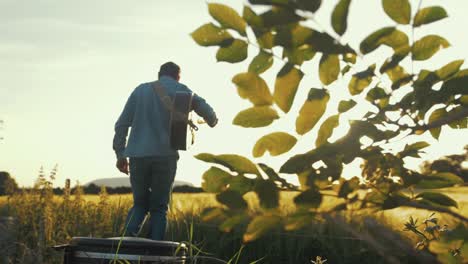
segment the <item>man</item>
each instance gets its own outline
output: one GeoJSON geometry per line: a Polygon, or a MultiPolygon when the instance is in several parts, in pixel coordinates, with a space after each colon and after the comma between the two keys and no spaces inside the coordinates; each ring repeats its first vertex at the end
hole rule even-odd
{"type": "MultiPolygon", "coordinates": [[[[122,113],[115,124],[115,135],[113,141],[113,148],[117,157],[116,167],[122,172],[126,174],[130,173],[130,180],[132,188],[134,204],[127,215],[125,235],[136,235],[145,216],[149,210],[151,216],[150,218],[151,238],[155,240],[163,240],[167,221],[166,217],[171,190],[175,175],[179,156],[177,150],[171,149],[169,132],[170,124],[170,111],[154,88],[155,82],[140,84],[130,95],[122,113]],[[126,142],[129,126],[131,130],[128,142],[126,142]],[[130,160],[128,163],[127,156],[130,160]]],[[[172,62],[167,62],[160,67],[158,84],[164,88],[166,95],[173,99],[176,92],[192,92],[188,87],[179,83],[180,75],[180,67],[172,62]]],[[[192,109],[205,120],[210,127],[214,127],[218,121],[215,113],[202,97],[193,94],[192,109]]]]}

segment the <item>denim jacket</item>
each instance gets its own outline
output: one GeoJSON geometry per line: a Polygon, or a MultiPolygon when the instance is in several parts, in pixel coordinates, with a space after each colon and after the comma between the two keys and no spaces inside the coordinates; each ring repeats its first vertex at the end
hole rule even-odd
{"type": "MultiPolygon", "coordinates": [[[[141,157],[164,156],[178,156],[177,150],[172,149],[170,144],[169,131],[170,112],[166,108],[157,94],[153,90],[153,82],[140,84],[131,94],[126,103],[122,113],[115,124],[115,133],[113,141],[113,148],[118,159],[126,157],[141,157]],[[127,142],[128,131],[131,126],[131,131],[127,142]]],[[[215,124],[217,121],[217,117],[211,106],[200,96],[194,94],[191,108],[209,124],[215,124]]],[[[158,81],[165,87],[167,95],[173,100],[176,92],[192,92],[189,88],[183,84],[168,76],[161,76],[158,81]]]]}

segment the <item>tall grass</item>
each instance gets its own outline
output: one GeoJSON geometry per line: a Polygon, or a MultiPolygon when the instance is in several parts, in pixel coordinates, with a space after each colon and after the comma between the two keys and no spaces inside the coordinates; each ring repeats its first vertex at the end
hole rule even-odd
{"type": "MultiPolygon", "coordinates": [[[[200,216],[203,209],[218,204],[212,194],[174,194],[168,217],[167,239],[175,241],[188,241],[193,244],[192,254],[210,255],[227,260],[231,259],[231,263],[296,263],[311,263],[320,257],[330,263],[418,263],[421,259],[415,255],[411,239],[403,238],[400,232],[394,232],[388,226],[401,230],[405,219],[399,217],[397,212],[391,212],[391,217],[380,217],[378,222],[358,214],[336,215],[326,218],[318,218],[304,225],[301,230],[292,232],[277,230],[256,241],[242,245],[242,233],[246,226],[237,227],[227,233],[221,232],[216,224],[203,222],[200,216]]],[[[74,193],[70,193],[70,186],[68,182],[63,196],[53,196],[52,185],[55,175],[54,171],[47,178],[42,171],[33,189],[29,191],[24,190],[10,196],[0,199],[0,217],[11,216],[15,218],[15,224],[7,230],[0,230],[0,234],[7,231],[13,238],[9,243],[10,261],[17,263],[61,263],[62,255],[49,247],[66,243],[74,236],[110,237],[120,236],[124,227],[124,220],[132,201],[130,195],[108,195],[104,187],[98,196],[83,195],[82,189],[78,187],[74,193]]],[[[280,206],[282,214],[286,216],[295,209],[292,200],[294,193],[282,193],[280,206]]],[[[254,195],[246,194],[253,215],[260,208],[254,195]]],[[[6,255],[7,247],[0,247],[0,255],[6,255]]]]}

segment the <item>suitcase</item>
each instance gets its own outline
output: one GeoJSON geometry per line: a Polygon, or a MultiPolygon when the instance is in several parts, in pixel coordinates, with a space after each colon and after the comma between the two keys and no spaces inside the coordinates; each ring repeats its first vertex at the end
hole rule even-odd
{"type": "Polygon", "coordinates": [[[54,247],[59,250],[64,250],[64,264],[103,264],[132,263],[149,264],[170,263],[185,264],[187,256],[187,247],[182,243],[163,241],[157,241],[143,238],[129,237],[102,238],[80,237],[73,237],[69,244],[54,247]]]}

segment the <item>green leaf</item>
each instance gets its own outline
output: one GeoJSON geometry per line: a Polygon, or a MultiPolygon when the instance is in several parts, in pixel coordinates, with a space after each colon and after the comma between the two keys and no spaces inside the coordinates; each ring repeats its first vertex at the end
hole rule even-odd
{"type": "Polygon", "coordinates": [[[267,209],[277,208],[279,204],[279,193],[278,189],[276,185],[273,181],[258,179],[256,182],[254,189],[259,199],[261,207],[267,209]]]}
{"type": "Polygon", "coordinates": [[[242,195],[235,191],[231,190],[228,190],[223,192],[216,195],[216,197],[217,201],[231,209],[238,210],[247,209],[248,205],[246,201],[243,199],[242,195]]]}
{"type": "Polygon", "coordinates": [[[253,174],[260,175],[254,163],[248,159],[242,156],[233,154],[229,154],[215,155],[208,153],[201,153],[197,155],[196,154],[195,158],[206,162],[218,164],[226,167],[232,171],[237,172],[241,174],[253,174]]]}
{"type": "Polygon", "coordinates": [[[304,19],[296,14],[293,9],[287,8],[278,7],[269,10],[265,12],[260,15],[264,27],[269,28],[293,23],[298,22],[304,19]]]}
{"type": "Polygon", "coordinates": [[[454,95],[466,95],[467,93],[466,87],[468,87],[468,69],[463,69],[457,73],[452,77],[444,82],[440,90],[442,92],[451,96],[454,95]]]}
{"type": "Polygon", "coordinates": [[[342,35],[346,32],[347,26],[347,21],[350,3],[351,3],[351,0],[340,0],[336,6],[335,7],[332,14],[332,26],[336,33],[337,33],[341,36],[342,35]]]}
{"type": "Polygon", "coordinates": [[[404,68],[398,65],[394,67],[389,69],[385,72],[388,76],[391,81],[393,82],[392,87],[393,90],[397,89],[404,85],[408,83],[412,80],[412,76],[407,73],[404,68]]]}
{"type": "Polygon", "coordinates": [[[296,65],[302,65],[305,61],[309,61],[313,59],[316,53],[315,50],[309,45],[305,44],[301,46],[296,48],[290,49],[283,49],[283,57],[287,58],[289,63],[296,65]]]}
{"type": "Polygon", "coordinates": [[[229,185],[229,190],[233,190],[238,192],[242,195],[253,190],[254,184],[254,180],[246,177],[242,175],[238,175],[231,178],[229,185]]]}
{"type": "Polygon", "coordinates": [[[219,22],[222,27],[227,28],[233,29],[240,33],[241,35],[246,36],[246,23],[244,20],[235,10],[228,6],[222,4],[214,3],[208,3],[209,12],[212,17],[219,22]]]}
{"type": "Polygon", "coordinates": [[[446,80],[451,77],[459,71],[464,62],[464,60],[456,60],[446,65],[439,69],[435,72],[437,76],[438,76],[440,80],[446,80]]]}
{"type": "Polygon", "coordinates": [[[317,147],[325,143],[327,143],[328,138],[332,135],[333,131],[339,124],[339,115],[333,115],[324,121],[320,127],[317,138],[315,143],[316,147],[317,147]]]}
{"type": "Polygon", "coordinates": [[[368,91],[366,98],[367,101],[375,103],[376,100],[388,98],[389,95],[387,94],[383,88],[377,86],[368,91]]]}
{"type": "Polygon", "coordinates": [[[409,156],[419,158],[419,150],[427,147],[431,145],[430,144],[424,141],[419,141],[421,142],[417,142],[410,145],[405,145],[404,151],[400,152],[400,156],[403,157],[409,156]]]}
{"type": "Polygon", "coordinates": [[[201,214],[201,220],[205,222],[223,222],[227,218],[226,214],[225,209],[218,207],[208,207],[203,210],[201,214]]]}
{"type": "Polygon", "coordinates": [[[224,222],[219,225],[219,229],[223,232],[230,232],[237,226],[239,226],[248,223],[249,219],[249,217],[246,213],[242,213],[230,217],[225,220],[224,222]]]}
{"type": "Polygon", "coordinates": [[[248,45],[245,41],[237,39],[235,39],[227,45],[222,45],[219,49],[216,55],[217,62],[222,61],[223,61],[231,63],[235,63],[240,62],[246,59],[248,54],[248,45]]]}
{"type": "Polygon", "coordinates": [[[247,22],[248,26],[249,25],[253,28],[262,28],[264,27],[263,22],[260,16],[255,13],[249,6],[245,5],[244,6],[242,18],[247,22]]]}
{"type": "Polygon", "coordinates": [[[367,87],[371,84],[373,76],[375,75],[374,73],[376,65],[374,64],[368,68],[364,71],[354,74],[348,86],[349,91],[351,95],[355,95],[359,94],[367,87]]]}
{"type": "Polygon", "coordinates": [[[409,40],[407,35],[394,27],[386,27],[381,29],[374,32],[363,40],[360,45],[360,49],[363,54],[367,54],[373,51],[382,45],[390,46],[397,54],[403,54],[408,51],[409,44],[409,40]]]}
{"type": "Polygon", "coordinates": [[[403,25],[409,24],[409,23],[411,19],[411,6],[408,0],[382,0],[382,4],[385,12],[388,16],[396,22],[400,24],[405,24],[403,25]]]}
{"type": "Polygon", "coordinates": [[[296,144],[297,140],[295,137],[287,133],[281,132],[275,132],[262,137],[256,143],[253,149],[253,157],[259,157],[263,156],[266,151],[269,151],[271,156],[277,156],[284,153],[289,151],[296,144]]]}
{"type": "Polygon", "coordinates": [[[276,77],[274,92],[273,97],[274,101],[283,112],[288,113],[292,105],[300,82],[304,74],[296,68],[291,64],[286,64],[279,72],[276,77]]]}
{"type": "Polygon", "coordinates": [[[204,173],[202,177],[203,178],[202,187],[206,192],[214,193],[218,193],[226,189],[227,185],[230,181],[233,176],[229,173],[216,167],[212,167],[204,173]]]}
{"type": "Polygon", "coordinates": [[[282,225],[282,221],[280,217],[276,215],[261,215],[255,217],[249,224],[246,231],[243,236],[243,241],[246,243],[253,241],[263,236],[272,232],[277,229],[279,229],[282,225]]]}
{"type": "Polygon", "coordinates": [[[329,94],[325,90],[321,89],[316,89],[312,88],[309,92],[308,97],[304,104],[301,108],[298,116],[296,120],[296,132],[301,135],[305,134],[311,130],[323,115],[326,109],[327,104],[330,98],[329,94]]]}
{"type": "Polygon", "coordinates": [[[414,60],[426,60],[430,58],[441,49],[446,48],[450,46],[449,42],[444,38],[437,35],[428,35],[419,40],[415,42],[412,48],[412,56],[414,60]]]}
{"type": "Polygon", "coordinates": [[[232,81],[237,87],[238,93],[241,98],[248,99],[256,106],[271,105],[273,101],[273,98],[269,89],[265,81],[261,77],[254,73],[249,72],[245,73],[240,73],[233,77],[232,81]]]}
{"type": "Polygon", "coordinates": [[[340,179],[340,183],[337,187],[337,193],[338,197],[345,198],[347,198],[348,194],[352,193],[353,192],[358,189],[359,189],[359,184],[360,182],[358,178],[357,177],[353,177],[351,180],[340,179]]]}
{"type": "Polygon", "coordinates": [[[457,208],[458,208],[458,206],[457,202],[445,194],[433,192],[424,192],[417,195],[416,198],[420,198],[424,200],[427,200],[438,205],[445,206],[449,206],[447,207],[453,206],[457,208]]]}
{"type": "Polygon", "coordinates": [[[253,127],[251,128],[264,127],[270,125],[275,120],[279,118],[279,116],[276,111],[272,108],[268,106],[258,106],[249,108],[238,113],[234,119],[232,124],[244,127],[253,127]]]}
{"type": "Polygon", "coordinates": [[[357,104],[354,100],[351,99],[346,101],[344,100],[340,101],[339,104],[338,109],[339,113],[343,113],[346,112],[352,108],[357,104]]]}
{"type": "Polygon", "coordinates": [[[191,33],[192,38],[194,39],[196,43],[202,46],[215,46],[220,45],[228,40],[232,40],[234,38],[226,31],[218,27],[211,23],[208,23],[203,25],[191,33]]]}
{"type": "Polygon", "coordinates": [[[338,56],[339,55],[327,54],[323,54],[320,61],[319,66],[319,76],[321,81],[324,85],[328,85],[334,82],[338,78],[340,71],[340,62],[338,56]]]}
{"type": "Polygon", "coordinates": [[[288,214],[288,217],[284,220],[286,220],[286,222],[284,226],[285,230],[290,231],[300,230],[304,230],[304,228],[310,227],[310,223],[316,221],[317,216],[315,212],[311,212],[304,210],[300,210],[302,211],[297,211],[291,214],[288,214]]]}
{"type": "MultiPolygon", "coordinates": [[[[444,107],[440,109],[438,109],[432,112],[429,118],[429,120],[428,125],[444,117],[447,113],[447,112],[444,107]]],[[[441,131],[441,127],[431,128],[430,131],[431,135],[436,139],[438,139],[441,131]]]]}
{"type": "Polygon", "coordinates": [[[292,184],[288,183],[285,179],[279,176],[272,168],[265,164],[261,163],[259,163],[260,168],[264,171],[268,178],[269,179],[280,185],[281,188],[292,189],[296,189],[296,187],[292,184]]]}
{"type": "Polygon", "coordinates": [[[273,64],[274,60],[273,59],[273,55],[262,50],[260,50],[259,54],[253,59],[249,66],[248,71],[254,73],[260,74],[264,72],[270,68],[273,64]]]}
{"type": "Polygon", "coordinates": [[[309,189],[303,192],[302,192],[293,199],[294,203],[298,206],[304,208],[318,208],[322,202],[322,194],[316,189],[309,189]]]}
{"type": "Polygon", "coordinates": [[[434,22],[445,18],[449,16],[448,15],[444,8],[439,6],[430,6],[432,7],[427,7],[420,10],[416,13],[414,20],[413,26],[416,27],[434,22]]]}
{"type": "Polygon", "coordinates": [[[453,186],[457,184],[462,184],[464,183],[463,179],[456,175],[452,173],[446,172],[441,172],[443,173],[438,173],[423,177],[416,185],[417,188],[426,189],[433,189],[449,187],[453,186]]]}
{"type": "Polygon", "coordinates": [[[319,8],[321,6],[322,0],[297,0],[297,4],[298,8],[304,10],[312,12],[316,12],[319,8]]]}

